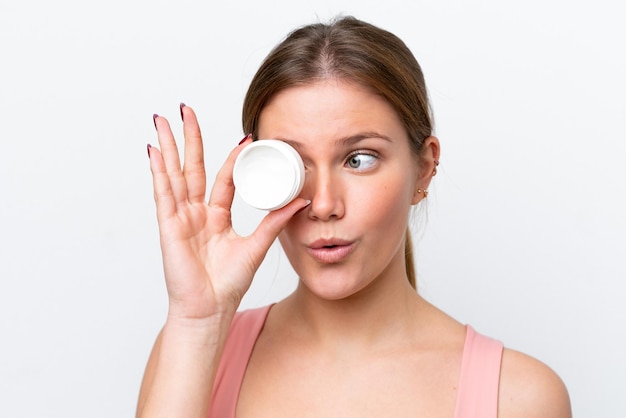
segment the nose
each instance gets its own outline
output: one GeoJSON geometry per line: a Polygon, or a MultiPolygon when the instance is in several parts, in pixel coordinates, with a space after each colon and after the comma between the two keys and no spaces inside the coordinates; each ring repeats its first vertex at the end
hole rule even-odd
{"type": "Polygon", "coordinates": [[[343,218],[345,211],[345,202],[344,187],[340,178],[327,171],[318,171],[314,173],[310,172],[306,175],[303,197],[306,195],[311,201],[308,210],[308,215],[310,219],[326,221],[343,218]]]}

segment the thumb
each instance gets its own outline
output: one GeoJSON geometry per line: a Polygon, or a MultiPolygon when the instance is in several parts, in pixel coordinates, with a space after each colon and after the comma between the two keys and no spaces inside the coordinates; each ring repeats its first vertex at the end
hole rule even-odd
{"type": "Polygon", "coordinates": [[[270,212],[260,223],[252,235],[254,238],[262,248],[267,248],[271,245],[282,230],[293,217],[297,213],[308,206],[311,202],[310,200],[306,200],[301,198],[297,198],[286,206],[280,209],[270,212]]]}

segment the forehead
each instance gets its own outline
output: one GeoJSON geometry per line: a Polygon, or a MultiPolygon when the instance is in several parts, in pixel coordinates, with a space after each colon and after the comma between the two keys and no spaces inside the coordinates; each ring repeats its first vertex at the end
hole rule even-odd
{"type": "Polygon", "coordinates": [[[303,132],[313,132],[326,136],[346,135],[355,130],[370,131],[379,131],[389,136],[405,135],[405,130],[395,109],[381,96],[360,85],[333,78],[288,88],[276,94],[261,111],[259,119],[259,137],[275,136],[279,134],[288,137],[295,134],[302,135],[303,132]]]}

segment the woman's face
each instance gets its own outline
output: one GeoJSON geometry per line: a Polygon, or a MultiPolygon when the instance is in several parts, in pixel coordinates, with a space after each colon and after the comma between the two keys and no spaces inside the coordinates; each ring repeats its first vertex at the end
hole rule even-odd
{"type": "Polygon", "coordinates": [[[330,78],[313,84],[289,88],[276,95],[260,113],[258,138],[275,138],[291,144],[301,155],[306,168],[305,185],[299,197],[311,200],[311,204],[293,218],[279,237],[285,252],[302,282],[309,291],[325,299],[333,300],[349,297],[376,282],[395,280],[407,280],[404,265],[404,238],[410,207],[423,197],[417,188],[426,189],[428,179],[421,178],[417,158],[410,148],[407,134],[395,110],[382,98],[357,85],[330,78]]]}

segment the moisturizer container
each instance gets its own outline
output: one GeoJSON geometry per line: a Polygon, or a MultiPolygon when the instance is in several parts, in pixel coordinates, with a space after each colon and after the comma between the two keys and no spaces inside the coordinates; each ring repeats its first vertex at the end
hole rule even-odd
{"type": "Polygon", "coordinates": [[[233,172],[233,179],[237,193],[246,203],[256,208],[269,211],[278,209],[285,206],[299,195],[304,184],[305,173],[303,161],[295,149],[283,141],[268,139],[263,139],[251,143],[242,150],[235,161],[233,172]]]}

